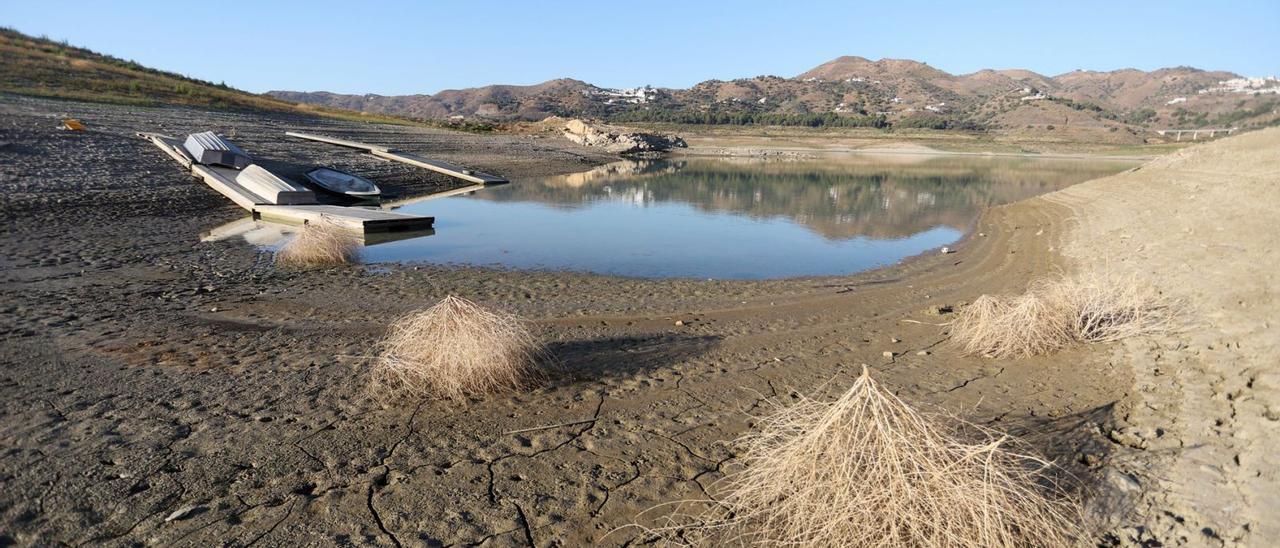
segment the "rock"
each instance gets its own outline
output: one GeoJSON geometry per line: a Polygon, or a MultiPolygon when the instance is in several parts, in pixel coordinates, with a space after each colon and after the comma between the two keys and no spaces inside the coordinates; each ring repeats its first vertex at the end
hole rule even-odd
{"type": "Polygon", "coordinates": [[[954,252],[954,250],[952,250],[948,247],[945,247],[945,246],[941,248],[940,253],[943,254],[949,254],[954,252]]]}
{"type": "Polygon", "coordinates": [[[1263,415],[1267,420],[1272,421],[1280,421],[1280,412],[1268,405],[1265,410],[1263,415]]]}
{"type": "Polygon", "coordinates": [[[585,146],[602,148],[607,151],[622,154],[652,153],[663,152],[676,148],[683,148],[687,146],[682,138],[673,134],[658,134],[620,127],[586,122],[573,118],[564,124],[563,131],[564,136],[574,142],[585,146]]]}
{"type": "Polygon", "coordinates": [[[682,320],[676,320],[674,323],[675,326],[682,326],[686,325],[684,321],[682,320]]]}
{"type": "Polygon", "coordinates": [[[1125,431],[1113,429],[1108,432],[1108,438],[1114,442],[1123,445],[1137,449],[1146,449],[1147,445],[1146,441],[1136,433],[1132,431],[1125,431]]]}
{"type": "Polygon", "coordinates": [[[881,354],[886,358],[893,359],[896,355],[896,353],[892,351],[885,351],[881,354]]]}
{"type": "Polygon", "coordinates": [[[169,515],[164,520],[165,522],[169,522],[186,518],[190,516],[198,510],[202,510],[204,508],[199,505],[192,505],[180,508],[169,515]]]}
{"type": "Polygon", "coordinates": [[[926,356],[930,354],[931,353],[927,350],[921,350],[916,353],[916,355],[921,356],[926,356]]]}

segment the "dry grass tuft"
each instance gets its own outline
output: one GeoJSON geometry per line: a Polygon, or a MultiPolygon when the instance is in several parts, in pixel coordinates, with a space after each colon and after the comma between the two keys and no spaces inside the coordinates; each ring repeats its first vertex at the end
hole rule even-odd
{"type": "Polygon", "coordinates": [[[359,258],[361,238],[349,229],[328,220],[307,223],[297,235],[276,254],[275,259],[278,264],[293,267],[308,268],[347,265],[356,262],[359,258]]]}
{"type": "Polygon", "coordinates": [[[373,370],[373,389],[381,394],[417,397],[433,395],[453,398],[515,390],[539,376],[533,365],[542,354],[542,346],[516,315],[490,310],[465,299],[447,296],[434,306],[408,315],[393,323],[388,334],[380,344],[380,353],[373,370]]]}
{"type": "Polygon", "coordinates": [[[1047,290],[1070,310],[1072,335],[1078,340],[1088,342],[1111,342],[1138,335],[1165,333],[1174,329],[1180,312],[1179,303],[1161,293],[1157,288],[1134,277],[1126,278],[1094,274],[1073,280],[1056,282],[1047,290]]]}
{"type": "Polygon", "coordinates": [[[951,337],[966,353],[998,358],[1024,357],[1052,352],[1074,342],[1108,342],[1136,335],[1163,332],[1173,327],[1177,306],[1153,287],[1136,279],[1097,274],[1034,283],[1026,293],[1016,296],[982,296],[963,310],[951,324],[951,337]]]}
{"type": "Polygon", "coordinates": [[[871,379],[866,369],[850,390],[832,404],[805,399],[765,419],[760,432],[743,438],[745,468],[722,479],[714,488],[724,494],[701,514],[678,510],[671,526],[650,530],[660,540],[678,544],[802,546],[971,547],[1060,546],[1071,544],[1079,507],[1044,475],[1048,462],[1009,450],[1005,438],[966,424],[982,434],[979,443],[964,442],[960,433],[920,414],[871,379]]]}

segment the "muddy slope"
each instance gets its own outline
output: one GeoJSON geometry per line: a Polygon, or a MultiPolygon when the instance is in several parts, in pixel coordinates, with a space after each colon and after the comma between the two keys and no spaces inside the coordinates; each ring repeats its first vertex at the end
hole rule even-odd
{"type": "MultiPolygon", "coordinates": [[[[295,162],[363,162],[333,148],[279,142],[278,133],[303,121],[167,109],[130,109],[5,99],[0,174],[4,190],[3,287],[0,291],[0,478],[0,521],[6,539],[23,544],[156,542],[165,545],[348,543],[399,545],[623,544],[639,535],[634,529],[615,530],[655,504],[704,495],[736,460],[731,440],[749,429],[752,415],[796,392],[821,395],[849,385],[864,363],[906,399],[1019,433],[1086,479],[1108,469],[1117,444],[1107,438],[1113,408],[1133,383],[1130,368],[1112,359],[1114,349],[1075,348],[1049,358],[999,361],[959,356],[945,343],[946,310],[987,292],[1018,291],[1038,275],[1069,267],[1059,253],[1073,218],[1089,212],[1059,201],[1038,199],[992,210],[953,255],[935,255],[859,276],[750,282],[624,279],[589,275],[434,267],[350,268],[306,273],[275,269],[269,255],[237,242],[198,243],[197,233],[237,217],[239,212],[128,134],[200,124],[236,135],[251,153],[266,151],[295,162]],[[366,356],[392,316],[431,303],[449,293],[512,309],[535,321],[559,361],[548,384],[518,395],[463,402],[428,400],[381,405],[365,394],[366,356]],[[73,136],[52,130],[53,115],[72,109],[100,133],[73,136]]],[[[302,127],[389,143],[504,175],[566,172],[601,159],[553,142],[307,121],[302,127]]],[[[418,192],[448,184],[405,171],[401,188],[418,192]]],[[[379,162],[359,169],[399,169],[379,162]]]]}

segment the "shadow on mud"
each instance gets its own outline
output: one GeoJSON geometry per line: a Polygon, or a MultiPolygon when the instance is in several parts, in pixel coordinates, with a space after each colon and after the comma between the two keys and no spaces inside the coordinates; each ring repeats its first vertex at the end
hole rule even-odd
{"type": "Polygon", "coordinates": [[[557,360],[552,368],[554,378],[552,384],[559,384],[612,377],[629,376],[675,364],[695,357],[710,351],[720,343],[721,336],[693,336],[668,334],[661,335],[630,337],[618,337],[573,341],[561,341],[550,343],[546,349],[557,360]]]}

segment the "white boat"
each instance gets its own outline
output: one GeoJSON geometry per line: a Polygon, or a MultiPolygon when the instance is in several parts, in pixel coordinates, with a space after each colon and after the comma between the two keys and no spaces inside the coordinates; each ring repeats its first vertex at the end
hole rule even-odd
{"type": "Polygon", "coordinates": [[[322,189],[332,193],[358,199],[376,199],[380,197],[381,191],[374,183],[356,175],[342,171],[330,168],[321,167],[308,171],[305,175],[308,180],[322,189]]]}
{"type": "Polygon", "coordinates": [[[251,164],[235,174],[235,182],[254,194],[264,199],[270,204],[285,205],[307,205],[317,203],[314,193],[296,182],[285,180],[256,164],[251,164]]]}
{"type": "Polygon", "coordinates": [[[242,169],[253,163],[252,158],[239,148],[224,138],[210,131],[200,133],[190,134],[183,145],[186,151],[196,163],[207,165],[220,165],[235,169],[242,169]]]}

